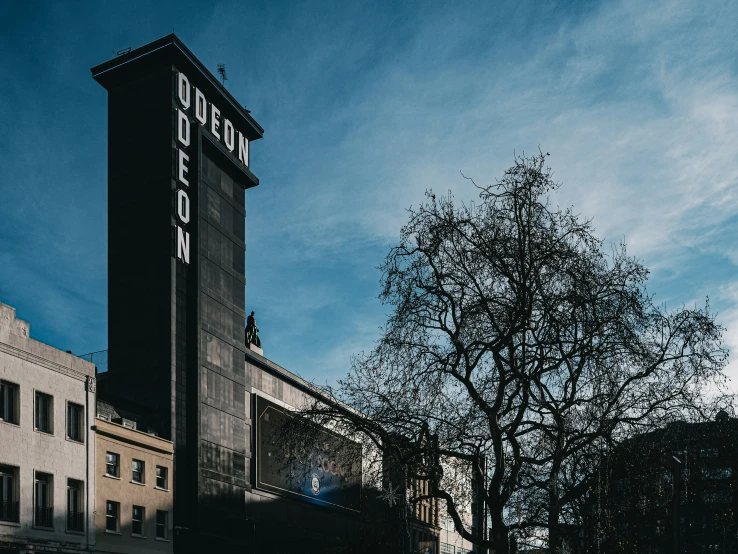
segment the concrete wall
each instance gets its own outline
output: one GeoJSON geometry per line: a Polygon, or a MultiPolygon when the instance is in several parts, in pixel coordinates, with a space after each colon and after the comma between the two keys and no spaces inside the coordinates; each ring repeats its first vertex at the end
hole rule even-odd
{"type": "Polygon", "coordinates": [[[0,379],[19,385],[20,407],[19,425],[0,421],[0,464],[15,467],[19,478],[20,523],[0,522],[0,547],[14,547],[25,553],[31,547],[36,553],[52,549],[56,552],[78,552],[82,549],[94,549],[94,532],[93,515],[95,478],[91,469],[94,463],[95,435],[89,431],[95,412],[95,365],[30,338],[30,324],[15,318],[15,309],[0,303],[0,379]],[[39,528],[34,525],[34,477],[36,470],[53,475],[53,529],[39,528]],[[84,482],[84,495],[85,531],[81,533],[66,531],[66,491],[68,478],[84,482]],[[53,434],[42,433],[34,428],[34,398],[36,390],[53,396],[53,434]],[[86,417],[82,443],[69,440],[66,435],[67,401],[84,406],[86,417]]]}
{"type": "Polygon", "coordinates": [[[96,419],[96,468],[97,490],[96,512],[97,552],[156,554],[172,552],[173,527],[172,506],[173,446],[171,442],[136,430],[131,430],[118,424],[96,419]],[[119,534],[106,531],[106,500],[119,502],[119,534]],[[145,507],[145,538],[132,535],[132,509],[134,505],[145,507]],[[156,539],[156,514],[157,510],[168,511],[168,521],[167,540],[156,539]],[[119,478],[106,475],[106,452],[119,454],[119,478]],[[132,482],[132,459],[140,460],[145,463],[145,477],[143,485],[132,482]],[[156,465],[168,468],[168,478],[167,491],[156,487],[156,465]]]}

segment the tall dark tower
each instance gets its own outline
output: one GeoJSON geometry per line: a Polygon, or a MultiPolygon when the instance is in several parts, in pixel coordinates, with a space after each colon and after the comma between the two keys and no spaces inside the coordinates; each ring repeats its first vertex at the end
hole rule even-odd
{"type": "Polygon", "coordinates": [[[94,79],[108,90],[108,205],[109,391],[140,409],[160,435],[174,441],[174,519],[176,552],[251,551],[243,498],[248,487],[245,382],[245,190],[259,184],[249,167],[249,144],[263,136],[263,129],[173,33],[91,69],[94,79]]]}

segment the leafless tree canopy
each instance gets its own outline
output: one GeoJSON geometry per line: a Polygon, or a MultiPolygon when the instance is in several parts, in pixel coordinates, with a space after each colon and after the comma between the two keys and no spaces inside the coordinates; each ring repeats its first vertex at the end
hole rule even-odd
{"type": "Polygon", "coordinates": [[[509,552],[511,540],[546,539],[552,552],[561,545],[569,525],[576,523],[580,506],[602,453],[627,437],[673,419],[701,417],[704,387],[720,382],[727,355],[722,346],[722,332],[708,306],[670,310],[655,304],[645,287],[649,271],[627,253],[624,243],[607,249],[595,236],[591,224],[570,210],[552,206],[548,195],[557,188],[543,154],[529,157],[519,157],[496,184],[479,188],[479,204],[459,204],[451,197],[427,193],[426,203],[411,211],[398,243],[384,260],[381,298],[392,310],[376,348],[355,358],[346,378],[324,393],[339,402],[314,404],[305,409],[303,416],[365,440],[365,478],[373,476],[377,487],[391,487],[387,463],[402,468],[403,479],[420,478],[429,481],[428,495],[442,500],[457,529],[466,539],[502,554],[509,552]],[[486,537],[461,516],[472,500],[471,482],[484,484],[475,497],[486,509],[491,526],[486,537]]]}

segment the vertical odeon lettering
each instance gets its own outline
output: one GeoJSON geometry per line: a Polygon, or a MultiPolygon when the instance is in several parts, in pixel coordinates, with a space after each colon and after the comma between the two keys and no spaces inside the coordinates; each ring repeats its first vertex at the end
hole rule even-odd
{"type": "Polygon", "coordinates": [[[191,90],[189,81],[184,74],[178,72],[176,95],[182,109],[176,109],[176,136],[177,188],[175,192],[175,211],[178,222],[176,234],[176,248],[177,258],[185,264],[189,264],[190,245],[189,234],[185,227],[190,219],[190,201],[185,189],[190,185],[187,178],[189,157],[184,150],[191,144],[191,132],[189,119],[185,111],[191,106],[191,90]]]}
{"type": "Polygon", "coordinates": [[[184,263],[189,263],[189,234],[186,227],[190,218],[190,200],[187,193],[189,186],[189,163],[190,157],[187,152],[193,140],[192,123],[197,122],[205,135],[226,147],[224,151],[232,155],[245,167],[249,167],[249,140],[245,135],[236,129],[231,121],[226,117],[226,112],[222,116],[218,107],[208,102],[203,92],[192,85],[185,74],[177,72],[174,86],[177,105],[173,114],[175,120],[174,131],[175,139],[176,185],[174,202],[177,225],[175,248],[178,259],[184,263]]]}

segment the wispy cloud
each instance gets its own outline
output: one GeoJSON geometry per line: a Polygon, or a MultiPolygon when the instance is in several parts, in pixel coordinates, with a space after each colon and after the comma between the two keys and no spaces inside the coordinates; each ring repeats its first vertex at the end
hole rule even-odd
{"type": "MultiPolygon", "coordinates": [[[[738,7],[728,1],[702,5],[684,0],[648,2],[622,0],[613,2],[561,3],[516,2],[404,5],[376,2],[299,4],[223,2],[211,6],[160,4],[154,8],[89,5],[90,10],[17,13],[18,28],[0,40],[4,71],[17,77],[0,84],[0,123],[11,132],[0,141],[0,153],[8,162],[0,170],[0,238],[14,275],[0,271],[0,288],[11,304],[19,297],[43,314],[42,300],[22,293],[25,283],[46,282],[47,302],[65,314],[90,311],[94,322],[104,318],[104,219],[105,96],[86,72],[116,49],[143,44],[174,29],[209,68],[224,62],[229,69],[228,87],[266,129],[265,139],[253,146],[254,167],[263,184],[247,193],[247,308],[256,310],[267,354],[280,364],[321,381],[348,368],[350,355],[371,345],[387,311],[375,298],[379,291],[377,267],[407,218],[406,208],[419,203],[428,187],[470,200],[475,193],[458,171],[482,183],[493,182],[511,164],[513,152],[549,151],[557,179],[565,184],[553,200],[593,219],[599,235],[609,241],[627,240],[629,250],[654,271],[649,289],[670,306],[700,301],[707,295],[729,329],[726,343],[737,348],[736,248],[733,238],[738,230],[738,160],[733,152],[738,136],[738,83],[735,35],[738,7]],[[67,140],[69,128],[77,131],[74,142],[67,140]],[[53,281],[61,283],[54,300],[53,281]],[[43,72],[29,70],[34,62],[43,72]]],[[[60,329],[55,340],[71,344],[84,338],[60,329]]]]}

